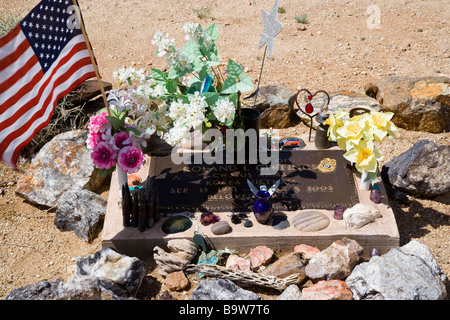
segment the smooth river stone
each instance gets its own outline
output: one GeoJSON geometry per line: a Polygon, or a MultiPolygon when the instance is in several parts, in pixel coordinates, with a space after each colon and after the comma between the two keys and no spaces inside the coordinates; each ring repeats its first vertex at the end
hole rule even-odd
{"type": "Polygon", "coordinates": [[[318,211],[302,211],[296,215],[293,219],[293,225],[298,229],[302,231],[311,232],[318,231],[324,229],[328,226],[330,222],[329,218],[325,214],[318,211]]]}
{"type": "Polygon", "coordinates": [[[215,223],[214,223],[211,228],[211,231],[216,235],[220,235],[229,233],[232,231],[232,227],[230,225],[227,221],[220,221],[215,223]]]}

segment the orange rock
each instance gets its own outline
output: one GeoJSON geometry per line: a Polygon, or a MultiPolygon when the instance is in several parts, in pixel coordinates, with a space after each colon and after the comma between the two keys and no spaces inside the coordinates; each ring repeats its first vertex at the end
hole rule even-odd
{"type": "Polygon", "coordinates": [[[353,295],[348,285],[344,281],[340,280],[322,280],[311,286],[303,289],[302,294],[301,300],[352,300],[353,295]]]}
{"type": "Polygon", "coordinates": [[[250,249],[250,251],[249,255],[251,260],[251,264],[252,268],[257,268],[264,264],[268,262],[272,259],[274,252],[269,248],[265,246],[258,246],[255,248],[250,249]]]}
{"type": "Polygon", "coordinates": [[[243,271],[247,271],[250,272],[250,262],[246,259],[240,257],[234,254],[233,254],[229,256],[226,263],[226,267],[231,269],[235,269],[243,271]]]}
{"type": "Polygon", "coordinates": [[[313,257],[318,253],[321,251],[318,248],[303,244],[301,244],[294,247],[294,251],[302,253],[303,257],[307,260],[309,260],[313,257]]]}
{"type": "Polygon", "coordinates": [[[173,291],[177,291],[185,289],[189,284],[189,280],[186,277],[183,271],[176,271],[167,275],[166,280],[165,278],[165,283],[168,289],[173,291]]]}

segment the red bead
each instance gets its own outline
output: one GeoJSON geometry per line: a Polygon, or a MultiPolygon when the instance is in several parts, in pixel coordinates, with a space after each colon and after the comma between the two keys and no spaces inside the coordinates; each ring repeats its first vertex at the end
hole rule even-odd
{"type": "Polygon", "coordinates": [[[312,100],[312,96],[310,95],[308,95],[308,100],[312,100]]]}
{"type": "Polygon", "coordinates": [[[311,103],[308,103],[305,107],[306,114],[307,113],[312,113],[314,111],[313,107],[311,103]]]}

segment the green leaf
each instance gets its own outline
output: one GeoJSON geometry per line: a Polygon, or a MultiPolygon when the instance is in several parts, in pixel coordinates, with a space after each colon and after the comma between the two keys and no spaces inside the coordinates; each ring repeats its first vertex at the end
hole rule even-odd
{"type": "Polygon", "coordinates": [[[139,136],[142,133],[136,128],[132,127],[128,127],[123,129],[126,133],[129,133],[131,131],[134,133],[139,136]]]}
{"type": "Polygon", "coordinates": [[[237,82],[237,87],[238,91],[243,92],[245,92],[252,91],[254,88],[252,80],[249,76],[245,75],[244,75],[240,78],[240,82],[238,84],[237,82]]]}
{"type": "Polygon", "coordinates": [[[198,44],[195,42],[191,40],[192,41],[188,41],[183,47],[181,51],[193,60],[192,62],[193,66],[193,72],[198,71],[199,71],[203,68],[204,64],[202,60],[203,55],[198,44]]]}
{"type": "Polygon", "coordinates": [[[198,91],[200,91],[202,83],[198,81],[194,83],[190,86],[190,87],[187,92],[189,94],[193,94],[198,91]]]}
{"type": "Polygon", "coordinates": [[[111,116],[106,116],[106,118],[111,125],[116,128],[123,128],[124,124],[121,120],[115,117],[111,116]]]}
{"type": "Polygon", "coordinates": [[[243,75],[244,75],[243,68],[238,64],[231,59],[230,58],[227,67],[227,73],[228,77],[235,80],[243,75]]]}
{"type": "Polygon", "coordinates": [[[212,121],[216,121],[217,119],[213,112],[211,112],[209,113],[207,118],[212,121]]]}
{"type": "Polygon", "coordinates": [[[230,58],[227,67],[227,73],[228,77],[225,81],[223,85],[221,93],[229,94],[227,93],[245,92],[253,90],[253,83],[250,77],[244,74],[242,67],[232,60],[230,58]]]}
{"type": "Polygon", "coordinates": [[[209,106],[214,106],[218,100],[220,96],[218,93],[210,92],[206,92],[202,95],[205,97],[205,100],[209,106]]]}
{"type": "Polygon", "coordinates": [[[207,27],[205,31],[206,34],[210,36],[213,41],[216,42],[219,38],[219,31],[217,26],[216,23],[213,23],[213,24],[207,27]]]}
{"type": "Polygon", "coordinates": [[[168,79],[166,83],[166,89],[167,89],[169,93],[173,93],[177,92],[178,86],[178,79],[168,79]]]}
{"type": "Polygon", "coordinates": [[[210,67],[216,66],[220,64],[220,60],[217,54],[213,52],[209,52],[207,53],[208,61],[207,59],[206,64],[210,67]]]}
{"type": "Polygon", "coordinates": [[[187,95],[181,94],[177,94],[176,97],[177,100],[181,100],[182,103],[186,103],[187,105],[189,103],[189,99],[187,95]]]}
{"type": "Polygon", "coordinates": [[[207,76],[212,76],[210,77],[214,78],[213,74],[212,74],[210,69],[206,66],[204,65],[200,71],[199,73],[199,77],[202,82],[207,76]]]}
{"type": "Polygon", "coordinates": [[[152,76],[154,80],[158,83],[165,83],[167,79],[167,73],[164,72],[158,69],[152,68],[151,67],[152,76]]]}

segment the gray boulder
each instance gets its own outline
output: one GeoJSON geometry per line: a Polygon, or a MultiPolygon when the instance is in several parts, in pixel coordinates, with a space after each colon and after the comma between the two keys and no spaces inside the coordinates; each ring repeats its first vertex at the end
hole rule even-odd
{"type": "Polygon", "coordinates": [[[239,287],[230,280],[217,278],[202,280],[196,288],[192,291],[191,296],[193,300],[259,300],[260,298],[257,294],[239,287]]]}
{"type": "Polygon", "coordinates": [[[345,282],[350,288],[353,294],[353,299],[358,300],[441,300],[445,299],[447,295],[444,283],[445,278],[435,260],[433,255],[426,245],[418,241],[414,240],[402,247],[393,248],[385,254],[381,256],[374,256],[367,262],[362,263],[356,266],[345,282]]]}
{"type": "MultiPolygon", "coordinates": [[[[381,111],[381,107],[377,100],[369,96],[349,91],[341,91],[341,92],[330,93],[330,101],[328,107],[328,114],[336,114],[340,109],[346,112],[350,112],[351,109],[357,107],[367,110],[381,111]]],[[[308,125],[310,125],[310,118],[306,115],[300,111],[296,110],[296,114],[302,121],[308,125]]],[[[317,117],[313,117],[313,128],[316,128],[318,126],[317,117]]],[[[321,99],[324,101],[317,103],[320,105],[324,104],[326,98],[323,96],[313,99],[321,99]]],[[[315,109],[313,114],[319,111],[315,109]]]]}
{"type": "Polygon", "coordinates": [[[98,283],[97,279],[89,278],[91,279],[85,279],[81,281],[73,281],[64,282],[59,279],[52,281],[42,281],[12,290],[5,298],[5,300],[102,300],[102,290],[98,283]]]}
{"type": "Polygon", "coordinates": [[[59,279],[51,281],[42,281],[12,290],[5,298],[5,300],[129,300],[134,298],[145,275],[144,267],[141,261],[136,258],[129,257],[120,254],[109,248],[104,248],[95,254],[78,260],[76,274],[72,280],[65,282],[59,279]]]}
{"type": "Polygon", "coordinates": [[[390,184],[402,191],[408,192],[419,196],[430,197],[450,192],[450,146],[437,146],[434,142],[427,140],[423,140],[418,142],[411,148],[385,164],[383,169],[387,174],[390,184]]]}
{"type": "Polygon", "coordinates": [[[77,261],[77,270],[73,280],[80,280],[92,277],[98,278],[100,286],[120,297],[135,296],[146,274],[143,263],[137,258],[123,255],[108,247],[105,247],[93,255],[84,258],[77,261]]]}
{"type": "Polygon", "coordinates": [[[29,168],[21,178],[17,181],[16,195],[21,197],[32,203],[52,207],[56,206],[59,198],[67,191],[71,191],[85,189],[95,192],[98,190],[105,180],[106,176],[100,177],[99,172],[94,166],[89,152],[86,150],[85,143],[86,132],[83,130],[76,130],[63,133],[56,136],[41,149],[33,160],[29,168]]]}
{"type": "Polygon", "coordinates": [[[57,203],[57,209],[54,223],[57,228],[62,231],[69,231],[73,230],[75,234],[87,242],[89,242],[96,238],[102,230],[104,218],[106,213],[107,201],[97,194],[85,189],[65,192],[59,199],[57,203]]]}

